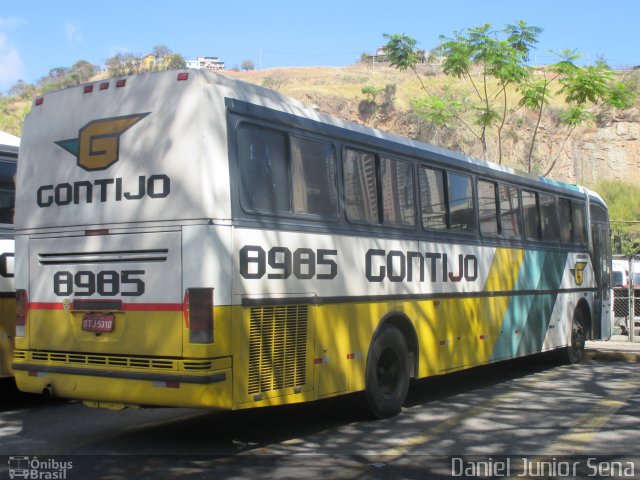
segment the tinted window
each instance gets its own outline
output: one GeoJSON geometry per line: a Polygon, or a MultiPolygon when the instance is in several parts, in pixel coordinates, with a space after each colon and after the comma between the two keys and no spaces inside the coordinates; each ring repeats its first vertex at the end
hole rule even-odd
{"type": "Polygon", "coordinates": [[[571,207],[570,200],[562,198],[560,198],[558,202],[558,209],[560,224],[560,238],[562,243],[571,243],[573,240],[573,227],[571,219],[571,207]]]}
{"type": "Polygon", "coordinates": [[[471,178],[465,175],[447,172],[448,182],[450,225],[451,229],[466,231],[471,231],[475,230],[475,222],[473,198],[473,192],[471,178]]]}
{"type": "Polygon", "coordinates": [[[578,243],[583,245],[587,243],[587,236],[585,218],[585,206],[584,202],[574,201],[568,199],[560,198],[558,202],[559,209],[560,233],[560,238],[563,243],[578,243]]]}
{"type": "Polygon", "coordinates": [[[557,209],[556,208],[555,197],[551,195],[540,193],[538,195],[540,210],[540,216],[542,240],[549,241],[553,241],[557,242],[558,234],[557,209]]]}
{"type": "Polygon", "coordinates": [[[608,215],[606,209],[599,205],[591,203],[590,206],[590,212],[592,224],[593,222],[606,223],[608,220],[608,215]]]}
{"type": "Polygon", "coordinates": [[[240,162],[241,193],[242,205],[251,210],[265,210],[271,212],[289,212],[289,174],[287,148],[287,138],[284,133],[261,127],[246,125],[242,125],[238,131],[238,154],[240,162]]]}
{"type": "Polygon", "coordinates": [[[382,189],[383,215],[383,222],[398,225],[415,225],[415,214],[414,191],[412,163],[383,157],[380,160],[380,173],[382,189]]]}
{"type": "Polygon", "coordinates": [[[520,215],[518,191],[516,187],[502,184],[498,184],[500,217],[501,235],[509,237],[521,237],[520,224],[520,215]]]}
{"type": "Polygon", "coordinates": [[[328,216],[336,216],[337,210],[336,163],[334,149],[331,144],[313,140],[291,136],[291,168],[293,191],[293,211],[299,213],[307,213],[328,216]]]}
{"type": "Polygon", "coordinates": [[[537,204],[537,193],[524,190],[522,192],[523,217],[524,221],[524,231],[526,239],[537,240],[541,239],[540,224],[540,217],[537,204]]]}
{"type": "Polygon", "coordinates": [[[442,170],[425,167],[421,167],[419,175],[419,180],[421,204],[422,224],[425,229],[443,229],[447,228],[445,199],[444,176],[442,170]]]}
{"type": "Polygon", "coordinates": [[[586,221],[585,208],[585,204],[582,202],[578,202],[572,201],[572,213],[574,236],[573,241],[582,245],[587,244],[586,221]]]}
{"type": "Polygon", "coordinates": [[[496,200],[496,195],[495,184],[492,182],[478,181],[478,204],[480,223],[480,230],[482,234],[489,235],[494,235],[498,234],[498,226],[496,200]]]}
{"type": "Polygon", "coordinates": [[[378,203],[378,192],[375,155],[371,153],[347,149],[345,156],[343,169],[344,173],[345,205],[347,217],[351,220],[356,221],[379,222],[378,203]]]}
{"type": "Polygon", "coordinates": [[[240,171],[240,190],[241,204],[245,209],[278,214],[301,213],[337,217],[338,203],[336,172],[336,158],[334,149],[331,143],[288,135],[284,132],[255,125],[242,124],[238,130],[238,155],[240,171]]]}

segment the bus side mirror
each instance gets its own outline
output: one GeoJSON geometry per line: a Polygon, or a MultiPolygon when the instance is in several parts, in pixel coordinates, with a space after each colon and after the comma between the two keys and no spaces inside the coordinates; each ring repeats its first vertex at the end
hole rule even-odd
{"type": "Polygon", "coordinates": [[[615,235],[614,238],[614,248],[615,254],[620,254],[622,253],[622,249],[621,238],[619,235],[615,235]]]}

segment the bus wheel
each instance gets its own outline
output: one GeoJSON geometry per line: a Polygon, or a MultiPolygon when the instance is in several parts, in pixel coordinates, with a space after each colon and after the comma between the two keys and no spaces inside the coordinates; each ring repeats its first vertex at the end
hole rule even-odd
{"type": "Polygon", "coordinates": [[[582,360],[584,347],[585,346],[587,331],[586,332],[587,324],[584,312],[581,308],[576,308],[572,321],[572,326],[570,344],[565,350],[564,360],[570,364],[577,364],[582,360]]]}
{"type": "Polygon", "coordinates": [[[406,340],[398,328],[392,325],[384,325],[376,335],[370,349],[366,367],[366,383],[365,394],[369,411],[376,418],[386,418],[399,413],[407,395],[409,384],[409,354],[406,340]]]}

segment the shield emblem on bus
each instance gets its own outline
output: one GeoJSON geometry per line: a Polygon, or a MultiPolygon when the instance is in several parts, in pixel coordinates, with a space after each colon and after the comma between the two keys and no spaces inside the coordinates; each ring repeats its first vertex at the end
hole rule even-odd
{"type": "Polygon", "coordinates": [[[78,166],[88,171],[103,170],[109,167],[118,161],[120,136],[126,131],[150,113],[150,112],[119,117],[95,120],[88,123],[80,129],[78,138],[58,141],[54,143],[77,157],[78,166]]]}
{"type": "Polygon", "coordinates": [[[578,262],[575,264],[575,268],[570,270],[573,274],[576,285],[582,285],[582,284],[584,280],[584,270],[588,263],[584,262],[578,262]]]}

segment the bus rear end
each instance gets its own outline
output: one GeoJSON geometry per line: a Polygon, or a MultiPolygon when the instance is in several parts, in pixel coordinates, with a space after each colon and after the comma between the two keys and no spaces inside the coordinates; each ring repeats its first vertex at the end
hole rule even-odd
{"type": "Polygon", "coordinates": [[[18,183],[16,283],[17,293],[17,334],[14,366],[18,387],[24,391],[78,399],[95,406],[160,405],[231,408],[231,362],[228,331],[213,326],[224,325],[228,309],[214,304],[229,305],[218,263],[224,263],[230,228],[223,220],[229,218],[228,180],[221,189],[214,179],[224,177],[227,157],[223,100],[216,92],[211,77],[194,72],[168,72],[108,80],[56,92],[37,99],[24,127],[18,183]],[[203,244],[213,246],[203,255],[203,244]]]}

